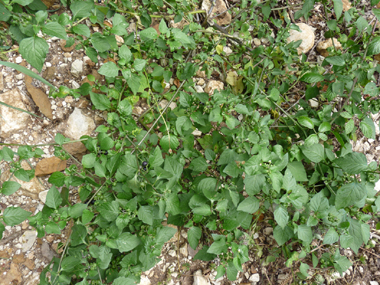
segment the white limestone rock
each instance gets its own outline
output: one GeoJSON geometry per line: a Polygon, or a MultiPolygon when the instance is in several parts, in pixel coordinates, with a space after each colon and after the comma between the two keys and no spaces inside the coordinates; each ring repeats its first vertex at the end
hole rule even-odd
{"type": "Polygon", "coordinates": [[[203,271],[199,270],[194,273],[194,278],[193,285],[210,285],[210,284],[204,276],[203,278],[202,272],[203,271]]]}
{"type": "Polygon", "coordinates": [[[297,49],[298,54],[307,53],[313,47],[315,39],[314,28],[306,24],[302,23],[297,23],[298,26],[302,32],[299,32],[295,30],[290,30],[289,33],[290,35],[287,40],[288,43],[293,42],[300,40],[302,40],[301,44],[297,49]]]}
{"type": "Polygon", "coordinates": [[[76,77],[79,77],[83,71],[83,60],[80,60],[78,59],[74,61],[71,66],[71,74],[76,77]]]}
{"type": "MultiPolygon", "coordinates": [[[[28,114],[0,104],[0,138],[8,138],[13,134],[18,131],[27,129],[30,124],[30,116],[28,114]]],[[[27,110],[26,106],[22,99],[22,95],[16,87],[15,89],[11,90],[0,95],[0,101],[9,105],[15,107],[25,110],[27,110]]]]}
{"type": "Polygon", "coordinates": [[[82,113],[81,109],[75,108],[73,113],[71,114],[67,120],[67,127],[65,131],[65,135],[75,140],[79,139],[81,136],[85,135],[89,135],[92,133],[96,126],[93,119],[90,117],[82,113]]]}

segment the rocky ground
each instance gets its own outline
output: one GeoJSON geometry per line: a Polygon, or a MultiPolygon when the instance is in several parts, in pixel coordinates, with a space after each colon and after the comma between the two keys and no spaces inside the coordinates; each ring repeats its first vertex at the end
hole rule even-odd
{"type": "MultiPolygon", "coordinates": [[[[40,145],[45,153],[42,158],[23,164],[24,169],[36,168],[37,177],[27,183],[11,177],[22,185],[21,189],[11,196],[2,196],[0,200],[0,209],[4,210],[7,206],[19,206],[35,214],[42,210],[50,184],[47,180],[52,172],[62,170],[74,163],[78,163],[86,150],[80,142],[70,145],[65,149],[74,157],[66,162],[55,157],[53,144],[56,133],[61,133],[75,141],[83,135],[93,135],[97,126],[104,124],[105,114],[92,110],[91,102],[86,98],[75,99],[69,96],[63,99],[47,97],[49,90],[47,86],[8,67],[0,66],[0,101],[15,107],[23,109],[37,115],[37,117],[0,105],[0,143],[13,144],[10,148],[16,151],[19,144],[40,145]]],[[[140,285],[157,284],[182,284],[186,285],[225,284],[292,284],[297,265],[293,269],[285,267],[283,258],[279,257],[272,263],[265,263],[266,257],[274,253],[270,250],[277,247],[272,235],[273,229],[264,217],[252,235],[255,242],[250,261],[243,266],[244,271],[234,283],[224,278],[215,279],[218,260],[206,262],[192,259],[196,253],[188,244],[186,231],[182,229],[165,245],[161,256],[162,261],[142,276],[140,285]]],[[[39,284],[39,275],[55,255],[59,256],[70,230],[70,224],[61,235],[50,235],[39,239],[35,230],[25,221],[21,225],[13,227],[7,226],[0,244],[0,284],[21,284],[30,285],[39,284]]],[[[99,81],[104,79],[96,72],[100,66],[95,64],[85,55],[83,50],[77,50],[73,47],[65,48],[65,42],[56,38],[48,39],[50,50],[41,75],[55,86],[65,85],[71,88],[78,88],[83,82],[87,82],[86,76],[92,73],[99,81]]],[[[376,285],[380,280],[380,233],[375,230],[373,221],[371,242],[376,246],[372,249],[362,248],[359,255],[364,257],[361,263],[351,250],[345,250],[344,254],[356,263],[341,277],[330,269],[314,270],[313,274],[320,274],[327,280],[323,283],[337,284],[376,285]]],[[[315,5],[313,17],[299,25],[303,33],[293,32],[289,41],[301,38],[305,40],[299,48],[299,53],[307,53],[310,59],[320,60],[322,56],[326,56],[326,48],[333,43],[322,38],[324,26],[319,20],[320,5],[315,5]]],[[[360,139],[353,143],[354,150],[365,153],[369,162],[380,158],[379,132],[377,128],[376,140],[360,139]]],[[[223,80],[209,80],[200,71],[195,79],[197,92],[205,91],[212,94],[215,89],[224,89],[223,80]]],[[[17,51],[6,53],[7,60],[30,68],[17,51]]],[[[9,162],[0,161],[1,181],[5,181],[10,177],[9,162]]],[[[139,102],[133,112],[137,117],[148,108],[146,102],[139,102]]],[[[255,38],[251,41],[254,46],[266,44],[265,39],[260,40],[255,38]]],[[[232,19],[226,16],[219,19],[219,25],[225,25],[232,19]]],[[[225,9],[221,1],[217,1],[216,11],[225,9]]],[[[72,198],[75,202],[77,189],[69,189],[72,198]]],[[[132,22],[128,29],[134,30],[137,26],[132,22]]],[[[310,101],[311,106],[317,107],[316,102],[310,101]]],[[[345,2],[345,9],[349,9],[349,3],[345,2]]],[[[376,126],[380,116],[375,116],[376,126]]],[[[167,84],[175,84],[173,80],[167,84]]]]}

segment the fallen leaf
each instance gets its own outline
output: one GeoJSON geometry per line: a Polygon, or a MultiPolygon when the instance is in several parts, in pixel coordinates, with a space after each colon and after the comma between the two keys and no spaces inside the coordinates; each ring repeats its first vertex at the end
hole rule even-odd
{"type": "Polygon", "coordinates": [[[43,115],[44,114],[48,119],[53,119],[51,104],[49,100],[47,95],[40,89],[32,85],[32,77],[25,75],[25,82],[27,90],[31,96],[33,100],[43,115]]]}

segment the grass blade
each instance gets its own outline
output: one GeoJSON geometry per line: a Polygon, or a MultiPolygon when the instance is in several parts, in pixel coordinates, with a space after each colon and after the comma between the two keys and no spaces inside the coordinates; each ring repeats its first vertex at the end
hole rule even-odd
{"type": "Polygon", "coordinates": [[[1,105],[17,110],[28,114],[39,118],[43,119],[43,118],[37,115],[23,109],[15,107],[12,106],[0,101],[0,105],[1,105]]]}
{"type": "Polygon", "coordinates": [[[5,66],[10,67],[29,76],[38,80],[54,89],[58,89],[56,87],[39,75],[23,66],[13,63],[8,62],[0,61],[0,65],[4,65],[5,66]]]}

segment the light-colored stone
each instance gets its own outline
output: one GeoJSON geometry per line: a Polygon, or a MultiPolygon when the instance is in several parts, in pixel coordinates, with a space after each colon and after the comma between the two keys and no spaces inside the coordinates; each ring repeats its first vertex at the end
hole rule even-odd
{"type": "Polygon", "coordinates": [[[22,280],[22,274],[17,264],[13,263],[11,263],[10,268],[11,269],[7,271],[6,270],[4,276],[2,273],[1,280],[2,284],[21,284],[22,280]]]}
{"type": "Polygon", "coordinates": [[[370,285],[378,285],[380,284],[376,281],[370,281],[370,285]]]}
{"type": "Polygon", "coordinates": [[[185,257],[189,256],[188,255],[187,244],[184,244],[180,249],[180,253],[185,257]]]}
{"type": "Polygon", "coordinates": [[[115,35],[115,38],[117,42],[117,45],[120,46],[123,44],[124,44],[124,40],[121,36],[115,35]]]}
{"type": "Polygon", "coordinates": [[[196,92],[201,93],[205,92],[204,91],[204,90],[201,86],[197,85],[195,85],[195,88],[196,92]]]}
{"type": "Polygon", "coordinates": [[[288,278],[288,274],[279,274],[278,276],[278,280],[284,280],[288,278]]]}
{"type": "Polygon", "coordinates": [[[76,77],[79,77],[83,71],[83,60],[76,59],[72,64],[71,67],[71,74],[76,77]]]}
{"type": "Polygon", "coordinates": [[[210,284],[204,276],[203,278],[202,272],[201,270],[197,270],[194,274],[194,278],[193,285],[208,285],[210,284]]]}
{"type": "Polygon", "coordinates": [[[148,277],[144,276],[143,275],[140,279],[140,283],[137,285],[150,285],[151,283],[148,277]]]}
{"type": "Polygon", "coordinates": [[[179,22],[175,23],[174,20],[171,20],[170,22],[170,26],[174,28],[183,29],[184,26],[189,24],[189,23],[185,18],[181,18],[183,19],[179,22]]]}
{"type": "Polygon", "coordinates": [[[37,238],[37,231],[33,230],[27,230],[29,231],[25,231],[23,235],[20,238],[20,242],[22,245],[22,251],[25,252],[31,249],[37,238]]]}
{"type": "Polygon", "coordinates": [[[309,102],[310,107],[314,108],[318,108],[319,104],[317,100],[313,99],[310,99],[309,102]]]}
{"type": "Polygon", "coordinates": [[[302,23],[297,23],[298,27],[300,28],[301,32],[295,31],[297,30],[290,30],[289,33],[290,35],[287,40],[288,43],[297,41],[302,40],[301,44],[297,49],[298,54],[306,53],[313,47],[315,38],[314,29],[310,26],[306,24],[302,23]]]}
{"type": "Polygon", "coordinates": [[[140,116],[144,111],[141,107],[137,106],[133,108],[132,113],[136,115],[140,116]]]}
{"type": "MultiPolygon", "coordinates": [[[[226,5],[224,1],[220,0],[216,0],[214,4],[213,9],[212,6],[211,1],[207,0],[203,0],[201,8],[203,10],[208,14],[212,8],[212,11],[210,15],[211,18],[217,15],[220,15],[216,17],[217,24],[221,26],[230,24],[232,19],[231,14],[228,13],[226,5]]],[[[211,23],[212,25],[212,21],[208,21],[211,23]]]]}
{"type": "Polygon", "coordinates": [[[45,204],[46,200],[47,194],[49,190],[47,190],[40,192],[38,195],[38,196],[41,202],[45,204]]]}
{"type": "Polygon", "coordinates": [[[207,84],[204,90],[210,95],[213,95],[215,90],[217,90],[222,91],[224,88],[224,83],[222,81],[210,80],[207,84]]]}
{"type": "Polygon", "coordinates": [[[197,129],[195,130],[191,133],[195,136],[201,136],[202,134],[202,132],[197,129]]]}
{"type": "Polygon", "coordinates": [[[90,135],[95,128],[96,126],[93,119],[90,117],[82,113],[81,109],[75,108],[73,112],[69,117],[66,123],[67,123],[67,127],[65,132],[66,136],[71,138],[75,140],[79,139],[81,136],[86,135],[90,135]]]}
{"type": "Polygon", "coordinates": [[[224,45],[223,50],[226,54],[228,56],[232,54],[233,52],[231,48],[227,46],[225,46],[224,45]]]}
{"type": "Polygon", "coordinates": [[[269,235],[273,233],[273,228],[271,227],[266,227],[264,230],[264,234],[267,235],[269,235]]]}
{"type": "Polygon", "coordinates": [[[345,12],[349,10],[350,8],[351,10],[351,2],[350,4],[349,0],[342,0],[343,6],[343,11],[345,12]]]}
{"type": "Polygon", "coordinates": [[[260,280],[260,275],[258,273],[254,273],[256,274],[251,275],[249,279],[249,281],[254,282],[259,282],[260,280]]]}
{"type": "Polygon", "coordinates": [[[38,162],[35,169],[35,175],[38,176],[42,176],[50,174],[54,172],[61,171],[63,171],[66,167],[66,160],[62,160],[57,157],[51,157],[49,158],[45,158],[38,162]]]}
{"type": "MultiPolygon", "coordinates": [[[[30,122],[30,116],[28,114],[0,104],[0,138],[9,138],[13,134],[18,131],[28,129],[30,122]]],[[[9,105],[15,107],[25,110],[27,110],[26,106],[22,99],[22,95],[16,87],[15,89],[11,90],[0,95],[0,101],[9,105]]]]}
{"type": "MultiPolygon", "coordinates": [[[[168,101],[164,99],[165,100],[162,100],[159,104],[159,105],[162,109],[165,108],[168,103],[168,101]]],[[[171,102],[168,107],[172,110],[174,110],[177,106],[177,104],[173,102],[171,102]]]]}
{"type": "Polygon", "coordinates": [[[77,89],[80,88],[80,84],[75,81],[73,81],[71,82],[72,86],[73,89],[77,89]]]}
{"type": "Polygon", "coordinates": [[[205,78],[206,76],[206,75],[205,71],[201,71],[200,69],[196,72],[196,76],[201,78],[205,78]]]}
{"type": "Polygon", "coordinates": [[[253,38],[253,42],[255,45],[256,46],[260,46],[261,44],[261,43],[260,39],[256,38],[253,38]]]}
{"type": "Polygon", "coordinates": [[[316,48],[319,53],[324,57],[326,57],[330,54],[329,53],[327,50],[328,48],[333,46],[333,42],[336,49],[342,49],[342,46],[340,42],[335,38],[332,39],[330,38],[326,40],[319,43],[318,44],[316,48]]]}
{"type": "Polygon", "coordinates": [[[41,246],[41,252],[44,257],[50,262],[53,258],[56,254],[57,255],[50,247],[48,243],[44,242],[43,242],[41,246]]]}

